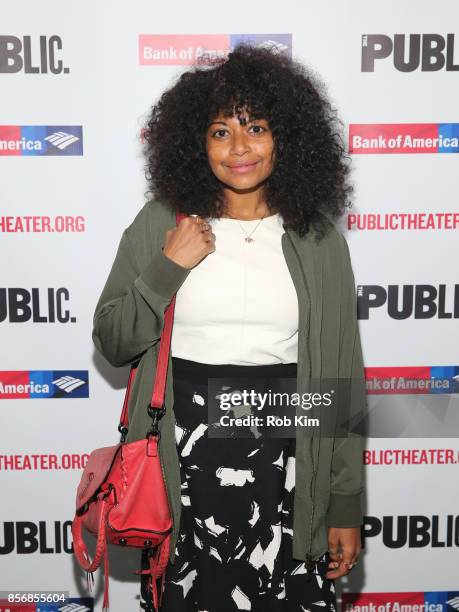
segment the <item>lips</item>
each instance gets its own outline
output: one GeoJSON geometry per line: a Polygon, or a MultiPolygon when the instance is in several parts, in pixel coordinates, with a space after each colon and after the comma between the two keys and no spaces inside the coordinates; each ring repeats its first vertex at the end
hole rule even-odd
{"type": "Polygon", "coordinates": [[[243,166],[253,166],[256,164],[258,164],[257,160],[256,162],[245,162],[238,164],[227,164],[228,168],[240,168],[243,166]]]}
{"type": "Polygon", "coordinates": [[[259,162],[258,161],[256,162],[240,164],[230,165],[227,166],[232,173],[240,174],[247,173],[251,172],[257,166],[259,162]]]}

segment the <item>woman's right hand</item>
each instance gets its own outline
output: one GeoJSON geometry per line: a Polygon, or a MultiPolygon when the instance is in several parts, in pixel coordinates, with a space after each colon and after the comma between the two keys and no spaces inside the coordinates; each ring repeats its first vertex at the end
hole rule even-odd
{"type": "Polygon", "coordinates": [[[166,238],[163,250],[164,254],[179,265],[188,269],[192,268],[205,258],[208,254],[215,251],[215,236],[212,231],[210,225],[205,222],[200,216],[189,216],[181,219],[180,223],[174,228],[166,231],[166,238]]]}

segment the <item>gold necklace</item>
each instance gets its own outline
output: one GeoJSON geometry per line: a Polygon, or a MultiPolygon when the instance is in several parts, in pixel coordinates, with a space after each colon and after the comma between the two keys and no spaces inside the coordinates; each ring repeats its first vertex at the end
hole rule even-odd
{"type": "Polygon", "coordinates": [[[256,230],[262,221],[267,215],[264,215],[251,233],[249,235],[240,223],[240,221],[228,213],[227,213],[231,219],[238,221],[239,225],[246,235],[244,239],[247,243],[251,243],[255,241],[253,238],[251,238],[252,235],[256,230]]]}

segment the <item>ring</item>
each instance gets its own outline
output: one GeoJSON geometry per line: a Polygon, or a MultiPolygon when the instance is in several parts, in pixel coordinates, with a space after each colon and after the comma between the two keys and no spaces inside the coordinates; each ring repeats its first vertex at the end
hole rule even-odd
{"type": "Polygon", "coordinates": [[[348,563],[350,564],[345,563],[348,565],[350,571],[351,570],[357,565],[357,562],[353,562],[355,563],[348,563]]]}
{"type": "Polygon", "coordinates": [[[199,215],[197,214],[191,214],[188,216],[194,217],[197,221],[198,225],[201,225],[204,230],[208,229],[208,225],[207,224],[204,220],[198,219],[199,215]]]}

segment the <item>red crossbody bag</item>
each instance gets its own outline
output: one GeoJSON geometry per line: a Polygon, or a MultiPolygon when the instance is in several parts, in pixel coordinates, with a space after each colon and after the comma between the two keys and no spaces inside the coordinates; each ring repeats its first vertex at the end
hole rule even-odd
{"type": "MultiPolygon", "coordinates": [[[[130,443],[125,442],[129,426],[128,407],[131,389],[137,367],[131,367],[118,430],[121,434],[120,443],[114,446],[96,449],[90,454],[79,484],[76,497],[76,512],[72,525],[74,553],[79,564],[87,573],[88,588],[92,589],[93,575],[104,559],[104,575],[105,581],[103,610],[109,610],[109,590],[108,543],[147,550],[153,549],[147,570],[137,570],[135,574],[148,574],[148,589],[151,593],[154,607],[158,612],[164,588],[164,579],[169,556],[171,535],[173,523],[158,450],[160,435],[158,422],[165,414],[164,399],[175,303],[175,294],[164,314],[164,326],[161,337],[151,402],[146,408],[152,420],[151,427],[144,438],[130,443]],[[97,538],[95,554],[91,562],[83,537],[83,529],[97,538]],[[156,581],[160,578],[161,582],[159,598],[156,581]]],[[[186,214],[177,212],[176,217],[177,225],[186,214]]]]}

